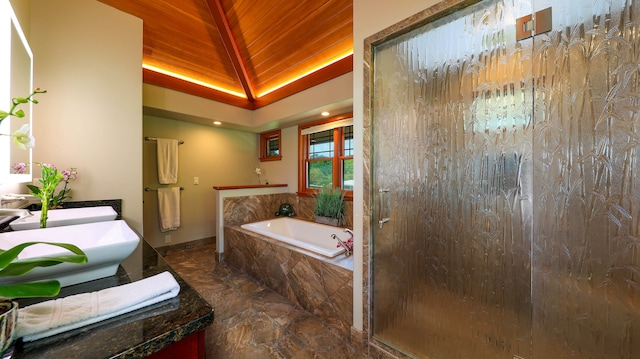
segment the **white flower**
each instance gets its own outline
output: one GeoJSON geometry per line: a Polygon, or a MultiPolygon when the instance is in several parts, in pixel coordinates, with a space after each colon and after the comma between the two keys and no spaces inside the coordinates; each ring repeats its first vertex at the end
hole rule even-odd
{"type": "Polygon", "coordinates": [[[35,145],[35,139],[32,135],[28,134],[30,126],[28,124],[24,124],[20,129],[16,131],[11,135],[14,139],[14,143],[20,148],[24,150],[28,148],[33,148],[35,145]]]}
{"type": "Polygon", "coordinates": [[[259,167],[255,169],[255,173],[258,175],[261,175],[261,170],[259,167]]]}

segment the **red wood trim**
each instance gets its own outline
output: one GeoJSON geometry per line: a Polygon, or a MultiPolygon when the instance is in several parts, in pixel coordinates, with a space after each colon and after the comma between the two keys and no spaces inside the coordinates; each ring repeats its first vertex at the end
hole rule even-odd
{"type": "Polygon", "coordinates": [[[259,98],[255,99],[255,107],[259,108],[277,101],[317,85],[353,71],[353,54],[343,59],[310,74],[292,83],[259,98]]]}
{"type": "Polygon", "coordinates": [[[143,69],[143,82],[149,84],[181,92],[235,106],[251,110],[255,109],[253,104],[246,99],[228,94],[190,82],[167,75],[146,69],[143,69]]]}
{"type": "MultiPolygon", "coordinates": [[[[347,113],[329,118],[307,123],[303,125],[298,126],[298,136],[299,140],[298,157],[298,196],[309,197],[313,197],[314,191],[306,187],[306,165],[308,154],[309,142],[302,139],[308,140],[308,138],[301,135],[303,129],[323,124],[353,117],[353,113],[347,113]]],[[[335,141],[342,142],[343,137],[335,135],[336,128],[334,130],[334,156],[332,166],[333,164],[333,178],[334,186],[338,184],[337,180],[340,176],[337,172],[341,170],[340,161],[339,161],[342,149],[342,144],[335,141]]],[[[345,199],[352,200],[353,196],[352,191],[345,191],[345,199]]]]}
{"type": "Polygon", "coordinates": [[[225,12],[220,0],[206,0],[207,6],[225,46],[226,51],[232,63],[237,76],[247,96],[249,102],[253,102],[256,96],[255,90],[251,83],[247,69],[243,62],[235,39],[226,17],[225,12]]]}
{"type": "Polygon", "coordinates": [[[299,134],[304,129],[315,126],[340,120],[352,118],[353,117],[353,113],[351,112],[347,113],[328,118],[315,121],[306,123],[302,125],[299,126],[299,134]]]}
{"type": "Polygon", "coordinates": [[[252,101],[248,99],[235,96],[183,80],[159,73],[147,69],[143,69],[143,81],[146,83],[182,92],[196,96],[251,110],[257,109],[275,102],[347,73],[352,72],[353,66],[353,58],[350,56],[344,59],[304,77],[290,84],[252,101]]]}
{"type": "Polygon", "coordinates": [[[334,188],[342,185],[338,182],[341,176],[341,165],[339,159],[341,152],[342,148],[341,141],[342,137],[340,134],[341,132],[339,128],[333,128],[333,135],[334,147],[332,165],[332,184],[334,188]]]}
{"type": "Polygon", "coordinates": [[[301,136],[301,132],[303,128],[302,126],[298,126],[298,181],[298,195],[300,196],[302,193],[307,194],[306,189],[306,161],[308,148],[308,144],[305,137],[301,136]]]}
{"type": "Polygon", "coordinates": [[[281,160],[282,156],[282,142],[281,129],[265,132],[260,134],[260,154],[259,158],[260,162],[281,160]],[[267,152],[267,144],[269,140],[274,138],[278,138],[278,145],[279,155],[269,156],[267,152]]]}
{"type": "Polygon", "coordinates": [[[248,185],[226,186],[214,186],[213,189],[218,190],[228,190],[241,189],[260,188],[281,187],[286,187],[289,185],[285,184],[266,184],[264,185],[248,185]]]}
{"type": "Polygon", "coordinates": [[[259,158],[260,162],[277,161],[281,160],[283,156],[279,155],[278,156],[262,157],[259,158]]]}

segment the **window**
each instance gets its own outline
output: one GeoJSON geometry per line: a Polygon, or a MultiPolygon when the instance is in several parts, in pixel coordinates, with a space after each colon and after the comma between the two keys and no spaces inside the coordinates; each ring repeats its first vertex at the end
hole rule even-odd
{"type": "Polygon", "coordinates": [[[353,127],[351,114],[346,114],[329,119],[299,126],[299,195],[313,195],[316,190],[325,187],[338,187],[345,191],[345,198],[352,198],[352,194],[354,182],[353,175],[353,127]]]}
{"type": "Polygon", "coordinates": [[[265,132],[260,135],[260,162],[269,161],[281,160],[282,156],[281,155],[280,138],[281,140],[281,130],[274,130],[276,131],[265,132]]]}

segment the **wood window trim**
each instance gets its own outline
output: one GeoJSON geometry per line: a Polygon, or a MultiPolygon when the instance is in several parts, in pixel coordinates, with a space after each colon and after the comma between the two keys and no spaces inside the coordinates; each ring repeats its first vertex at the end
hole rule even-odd
{"type": "Polygon", "coordinates": [[[282,142],[281,129],[265,132],[260,134],[260,156],[259,158],[260,162],[271,161],[277,161],[282,159],[282,142]],[[279,154],[274,156],[268,156],[268,142],[276,137],[278,141],[279,154]]]}
{"type": "MultiPolygon", "coordinates": [[[[308,137],[302,136],[302,131],[307,128],[353,117],[353,112],[340,115],[308,123],[298,126],[298,183],[298,190],[297,195],[301,197],[314,197],[316,191],[306,188],[306,159],[308,155],[309,146],[308,143],[308,137]]],[[[333,165],[334,180],[337,173],[342,173],[341,164],[343,159],[352,159],[354,156],[343,156],[342,142],[344,144],[344,134],[342,131],[342,136],[334,136],[334,147],[335,151],[333,165]]],[[[344,200],[353,201],[353,190],[346,190],[344,200]]]]}

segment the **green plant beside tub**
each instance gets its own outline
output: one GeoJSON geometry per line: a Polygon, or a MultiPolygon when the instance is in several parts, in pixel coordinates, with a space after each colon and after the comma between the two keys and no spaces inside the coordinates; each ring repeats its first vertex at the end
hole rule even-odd
{"type": "MultiPolygon", "coordinates": [[[[63,263],[83,264],[87,262],[86,254],[75,245],[63,243],[43,242],[26,242],[15,246],[7,250],[0,250],[0,276],[4,277],[9,276],[15,277],[23,275],[38,267],[54,266],[63,263]],[[38,244],[43,244],[61,247],[71,252],[70,254],[54,256],[47,256],[22,259],[18,259],[18,255],[26,248],[38,244]]],[[[0,353],[6,351],[13,341],[13,337],[17,323],[18,303],[11,299],[38,297],[53,297],[59,294],[61,286],[58,280],[43,280],[31,282],[0,285],[0,334],[0,353]]]]}
{"type": "Polygon", "coordinates": [[[316,222],[340,226],[344,224],[344,194],[340,188],[321,188],[315,195],[316,201],[314,209],[314,213],[316,222]]]}

